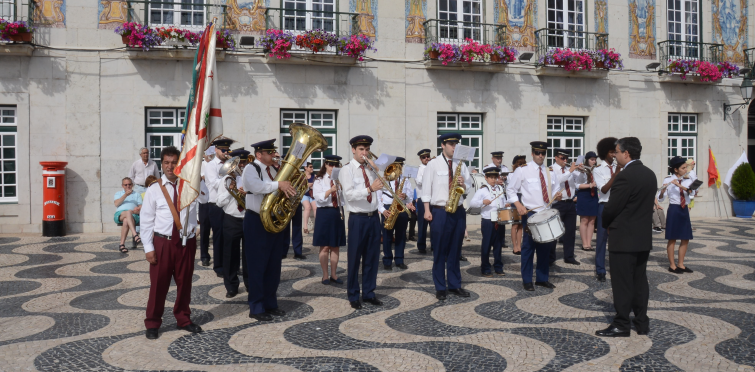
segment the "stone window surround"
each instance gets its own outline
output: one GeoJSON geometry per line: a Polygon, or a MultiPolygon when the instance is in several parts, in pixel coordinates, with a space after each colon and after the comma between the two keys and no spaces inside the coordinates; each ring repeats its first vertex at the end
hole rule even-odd
{"type": "Polygon", "coordinates": [[[699,119],[698,114],[692,113],[668,113],[667,161],[674,156],[681,156],[688,159],[690,158],[697,162],[697,137],[699,129],[699,119]]]}
{"type": "MultiPolygon", "coordinates": [[[[467,22],[484,23],[485,15],[484,4],[484,0],[437,0],[436,5],[437,18],[440,20],[462,21],[467,22]],[[466,1],[472,5],[469,11],[465,11],[463,6],[466,1]],[[455,11],[450,8],[455,5],[455,11]],[[451,19],[453,15],[456,19],[451,19]]],[[[469,28],[461,24],[458,26],[450,26],[443,27],[439,24],[438,37],[440,42],[449,41],[458,41],[462,42],[467,36],[477,41],[482,41],[482,30],[479,29],[479,35],[474,35],[473,29],[468,32],[464,32],[469,28]],[[460,32],[456,31],[456,35],[451,35],[453,29],[464,28],[463,32],[460,32]],[[446,36],[444,37],[444,31],[446,36]]]]}
{"type": "MultiPolygon", "coordinates": [[[[581,0],[550,0],[546,2],[546,24],[548,29],[561,29],[588,32],[586,15],[587,13],[587,1],[581,0]],[[575,18],[571,23],[568,17],[571,12],[575,18]],[[574,5],[574,9],[570,10],[568,7],[571,1],[574,5]],[[561,18],[559,21],[556,13],[561,13],[561,18]],[[561,9],[555,6],[560,3],[561,9]],[[551,2],[555,5],[551,8],[551,2]],[[551,18],[552,15],[557,18],[551,18]]],[[[562,47],[577,48],[582,47],[585,40],[586,34],[579,38],[573,33],[569,34],[564,34],[561,43],[554,43],[557,45],[550,45],[552,37],[548,37],[549,47],[562,47]]]]}

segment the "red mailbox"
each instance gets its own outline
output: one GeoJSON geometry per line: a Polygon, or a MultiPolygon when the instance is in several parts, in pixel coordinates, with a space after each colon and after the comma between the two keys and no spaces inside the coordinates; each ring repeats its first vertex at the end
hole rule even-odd
{"type": "Polygon", "coordinates": [[[65,209],[65,168],[68,162],[39,162],[43,167],[43,220],[42,224],[43,236],[47,237],[66,236],[65,209]]]}

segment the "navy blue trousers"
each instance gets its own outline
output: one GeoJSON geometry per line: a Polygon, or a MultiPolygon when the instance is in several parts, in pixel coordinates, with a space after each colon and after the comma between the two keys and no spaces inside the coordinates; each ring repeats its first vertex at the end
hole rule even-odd
{"type": "Polygon", "coordinates": [[[244,252],[248,270],[248,301],[251,314],[260,314],[268,310],[278,308],[276,293],[280,282],[282,255],[284,251],[284,245],[285,231],[274,235],[263,228],[260,215],[247,209],[244,219],[244,252]]]}
{"type": "Polygon", "coordinates": [[[596,223],[597,227],[596,248],[595,265],[597,274],[606,274],[605,261],[606,252],[608,236],[606,229],[602,226],[602,215],[604,208],[604,203],[598,203],[598,214],[596,223]]]}
{"type": "Polygon", "coordinates": [[[382,227],[380,221],[377,211],[371,216],[362,216],[350,215],[348,222],[348,251],[347,291],[349,302],[358,301],[360,296],[359,271],[361,265],[362,273],[362,280],[361,291],[363,299],[368,299],[375,298],[376,279],[378,271],[380,250],[380,239],[382,227]]]}
{"type": "Polygon", "coordinates": [[[466,213],[464,207],[459,207],[456,212],[452,214],[445,211],[443,207],[435,207],[431,206],[432,218],[430,222],[431,228],[431,244],[433,248],[433,279],[436,291],[444,291],[447,289],[457,289],[461,287],[460,257],[466,223],[466,213]],[[448,286],[446,283],[447,278],[448,286]]]}
{"type": "Polygon", "coordinates": [[[249,289],[247,263],[242,258],[243,218],[239,218],[227,215],[224,220],[224,232],[223,269],[224,285],[227,292],[237,292],[240,284],[238,276],[241,272],[244,282],[245,287],[249,289]]]}
{"type": "Polygon", "coordinates": [[[424,219],[424,212],[425,214],[424,204],[420,198],[418,198],[416,207],[417,221],[417,247],[420,252],[425,252],[427,248],[426,246],[427,234],[427,230],[429,222],[424,219]]]}
{"type": "Polygon", "coordinates": [[[198,209],[198,213],[200,228],[200,256],[201,260],[210,260],[209,247],[210,233],[211,227],[209,215],[209,203],[200,203],[198,209]]]}
{"type": "Polygon", "coordinates": [[[281,254],[284,255],[288,253],[289,246],[293,243],[293,250],[295,255],[301,255],[302,253],[303,242],[302,227],[303,208],[301,204],[299,204],[298,208],[293,217],[289,225],[283,233],[286,235],[285,242],[285,251],[281,254]]]}
{"type": "Polygon", "coordinates": [[[495,272],[503,272],[502,250],[503,242],[505,238],[505,225],[497,225],[497,223],[483,218],[481,222],[482,241],[481,248],[481,269],[482,273],[491,273],[491,266],[489,258],[491,247],[493,248],[494,261],[494,265],[493,265],[495,272]]]}
{"type": "Polygon", "coordinates": [[[550,263],[549,258],[551,249],[556,246],[558,240],[548,243],[538,243],[533,240],[531,234],[526,231],[528,217],[532,216],[536,212],[529,212],[526,216],[522,216],[522,227],[524,230],[521,255],[521,271],[523,283],[532,283],[532,275],[534,256],[537,255],[536,274],[536,282],[545,282],[549,280],[549,267],[550,263]]]}
{"type": "Polygon", "coordinates": [[[223,237],[223,222],[225,215],[225,213],[222,208],[213,203],[208,203],[209,207],[209,216],[212,233],[213,249],[213,270],[219,275],[223,275],[223,248],[224,244],[223,237]]]}
{"type": "MultiPolygon", "coordinates": [[[[394,229],[388,230],[382,228],[383,242],[383,251],[384,255],[383,260],[383,265],[390,265],[395,261],[395,265],[404,264],[404,252],[406,244],[406,233],[409,217],[406,213],[400,213],[395,222],[394,229]],[[391,248],[394,235],[395,232],[395,255],[391,248]]],[[[386,218],[381,215],[381,222],[383,226],[386,218]]],[[[389,210],[390,204],[388,204],[384,207],[389,210]]]]}
{"type": "MultiPolygon", "coordinates": [[[[576,203],[569,201],[560,201],[552,204],[553,208],[558,210],[560,214],[560,217],[565,228],[565,232],[561,239],[563,246],[564,256],[564,260],[569,259],[575,259],[574,253],[576,234],[576,221],[577,217],[576,208],[576,203]]],[[[556,246],[554,246],[551,251],[550,258],[550,262],[556,262],[556,246]]]]}

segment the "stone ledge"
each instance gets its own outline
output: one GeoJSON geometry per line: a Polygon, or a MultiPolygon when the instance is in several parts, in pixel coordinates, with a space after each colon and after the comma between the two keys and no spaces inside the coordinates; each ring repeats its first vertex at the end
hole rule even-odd
{"type": "Polygon", "coordinates": [[[24,56],[31,57],[35,48],[32,44],[0,44],[0,56],[24,56]]]}
{"type": "MultiPolygon", "coordinates": [[[[133,59],[165,60],[189,60],[193,61],[196,53],[196,49],[180,49],[176,48],[174,49],[156,48],[146,51],[136,48],[128,48],[124,50],[128,58],[133,59]]],[[[225,59],[226,52],[223,50],[216,50],[216,61],[222,61],[225,59]]]]}
{"type": "Polygon", "coordinates": [[[265,57],[266,62],[270,64],[288,64],[311,65],[332,65],[336,64],[345,65],[357,65],[357,59],[352,57],[330,54],[305,54],[291,53],[292,57],[287,59],[279,59],[266,54],[265,57]]]}
{"type": "Polygon", "coordinates": [[[603,79],[608,76],[609,70],[601,69],[596,69],[589,71],[582,70],[578,71],[567,71],[563,68],[559,67],[539,66],[536,69],[536,75],[543,76],[570,77],[576,78],[599,79],[603,79]]]}
{"type": "Polygon", "coordinates": [[[672,83],[691,84],[714,85],[718,85],[722,83],[722,80],[715,81],[711,82],[710,81],[706,82],[700,80],[700,76],[694,75],[687,75],[686,80],[682,80],[679,75],[664,74],[659,77],[659,83],[672,83]]]}
{"type": "Polygon", "coordinates": [[[497,72],[504,72],[508,65],[504,63],[494,63],[478,62],[468,63],[464,62],[450,63],[446,65],[443,65],[442,61],[430,59],[423,62],[426,69],[450,70],[465,71],[497,72]]]}

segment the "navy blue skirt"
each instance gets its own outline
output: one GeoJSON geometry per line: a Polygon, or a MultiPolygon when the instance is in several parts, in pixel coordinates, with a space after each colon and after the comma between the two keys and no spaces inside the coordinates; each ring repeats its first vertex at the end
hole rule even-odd
{"type": "Polygon", "coordinates": [[[580,189],[577,193],[577,202],[576,207],[577,215],[582,216],[598,216],[598,201],[599,203],[598,191],[599,190],[595,189],[595,195],[591,197],[590,189],[580,189]]]}
{"type": "Polygon", "coordinates": [[[313,236],[313,245],[320,247],[324,246],[337,247],[346,246],[345,222],[341,218],[340,209],[332,207],[317,208],[317,215],[315,221],[313,236]]]}
{"type": "Polygon", "coordinates": [[[682,208],[677,204],[670,204],[667,209],[666,229],[665,234],[665,239],[670,240],[692,240],[693,238],[692,229],[688,207],[682,208]]]}

